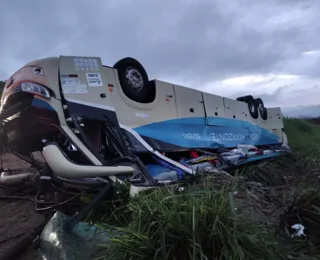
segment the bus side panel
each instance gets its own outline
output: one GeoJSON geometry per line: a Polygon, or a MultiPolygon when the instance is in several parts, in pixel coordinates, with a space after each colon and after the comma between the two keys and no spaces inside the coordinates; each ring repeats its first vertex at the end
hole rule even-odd
{"type": "Polygon", "coordinates": [[[205,122],[205,112],[203,99],[202,94],[200,91],[176,85],[174,85],[175,98],[177,107],[178,118],[203,118],[202,122],[198,122],[201,123],[199,124],[204,126],[205,122]]]}
{"type": "Polygon", "coordinates": [[[259,125],[264,128],[271,130],[277,130],[282,129],[284,128],[283,119],[283,118],[280,107],[277,107],[273,108],[267,108],[268,117],[267,120],[260,120],[259,125]]]}
{"type": "Polygon", "coordinates": [[[203,125],[203,117],[195,117],[191,118],[183,118],[154,123],[133,129],[142,136],[163,142],[185,148],[209,148],[213,149],[221,147],[229,148],[238,146],[237,144],[265,145],[278,144],[280,141],[279,137],[273,133],[249,122],[225,118],[215,118],[215,126],[203,125]]]}
{"type": "Polygon", "coordinates": [[[110,95],[111,95],[116,108],[116,110],[120,123],[121,123],[131,128],[137,127],[148,124],[177,118],[177,112],[174,93],[174,89],[173,85],[161,81],[155,80],[156,92],[156,97],[154,101],[150,103],[142,103],[136,102],[128,98],[124,93],[121,87],[118,78],[117,70],[113,70],[115,82],[115,87],[110,95]]]}
{"type": "Polygon", "coordinates": [[[212,94],[206,93],[203,92],[202,94],[206,112],[207,120],[206,120],[208,125],[215,125],[215,118],[220,117],[226,117],[226,113],[225,108],[224,101],[223,97],[212,94]]]}

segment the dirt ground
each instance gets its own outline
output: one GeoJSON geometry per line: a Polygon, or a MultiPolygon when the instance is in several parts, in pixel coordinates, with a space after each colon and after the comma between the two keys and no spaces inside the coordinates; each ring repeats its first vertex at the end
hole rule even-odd
{"type": "MultiPolygon", "coordinates": [[[[0,201],[0,260],[8,260],[13,259],[18,260],[33,260],[37,259],[35,254],[36,250],[33,248],[23,254],[22,258],[18,258],[18,253],[20,253],[26,245],[30,245],[34,239],[41,231],[46,221],[45,216],[34,212],[34,204],[31,200],[27,200],[27,198],[33,198],[36,190],[35,186],[30,185],[30,187],[25,187],[21,192],[17,191],[17,188],[9,190],[1,186],[0,187],[0,197],[6,195],[26,196],[26,200],[9,200],[2,197],[0,201]],[[20,193],[24,191],[24,195],[20,193]]],[[[3,155],[3,167],[19,172],[37,172],[29,164],[10,154],[3,155]]]]}

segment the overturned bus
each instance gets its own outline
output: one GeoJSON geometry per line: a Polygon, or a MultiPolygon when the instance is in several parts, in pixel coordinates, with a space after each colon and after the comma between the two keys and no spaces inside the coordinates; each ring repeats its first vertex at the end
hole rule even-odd
{"type": "Polygon", "coordinates": [[[21,68],[7,80],[2,94],[0,116],[3,123],[2,138],[6,139],[7,149],[26,160],[32,162],[32,152],[41,151],[44,157],[47,171],[39,172],[50,176],[50,181],[71,188],[95,188],[108,184],[127,180],[131,185],[132,192],[182,180],[187,175],[216,168],[226,168],[281,155],[288,151],[287,140],[283,130],[283,120],[280,107],[266,108],[260,98],[254,98],[250,95],[235,100],[157,80],[149,80],[146,70],[137,60],[130,58],[121,59],[112,67],[104,66],[99,57],[85,57],[61,56],[32,61],[21,68]]]}

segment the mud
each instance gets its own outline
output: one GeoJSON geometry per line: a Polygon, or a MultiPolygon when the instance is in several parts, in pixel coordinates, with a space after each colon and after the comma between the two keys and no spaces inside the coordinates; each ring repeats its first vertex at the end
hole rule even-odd
{"type": "MultiPolygon", "coordinates": [[[[0,186],[0,196],[8,195],[17,196],[22,196],[26,199],[21,199],[17,200],[1,198],[0,203],[0,260],[21,259],[27,260],[36,259],[36,250],[34,249],[27,251],[22,258],[18,258],[19,253],[27,246],[29,246],[42,229],[45,224],[46,220],[45,216],[34,212],[34,203],[30,200],[28,198],[32,199],[36,191],[36,185],[31,183],[28,187],[24,187],[24,189],[20,189],[17,187],[10,189],[0,186]]],[[[17,172],[37,172],[29,164],[10,154],[3,155],[3,168],[8,168],[17,172]]]]}

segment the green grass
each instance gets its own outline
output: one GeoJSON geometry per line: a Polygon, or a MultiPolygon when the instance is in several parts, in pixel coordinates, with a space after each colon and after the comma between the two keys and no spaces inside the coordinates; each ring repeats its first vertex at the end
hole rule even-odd
{"type": "Polygon", "coordinates": [[[112,216],[99,216],[101,224],[107,231],[115,235],[111,242],[103,246],[104,254],[98,259],[141,259],[150,260],[154,259],[199,260],[210,259],[233,260],[320,259],[320,191],[318,185],[320,178],[320,128],[304,120],[292,119],[286,119],[284,123],[290,146],[295,152],[292,157],[266,162],[261,165],[248,166],[231,173],[231,175],[218,173],[210,176],[199,178],[183,192],[176,192],[166,188],[140,195],[130,200],[126,198],[126,202],[121,208],[117,204],[117,209],[112,216]],[[302,238],[292,238],[291,224],[302,223],[306,228],[305,232],[307,236],[302,238]],[[110,227],[116,224],[117,228],[110,227]]]}
{"type": "Polygon", "coordinates": [[[286,119],[284,122],[285,129],[285,133],[287,134],[289,140],[290,146],[294,151],[301,153],[310,152],[312,155],[315,151],[319,153],[320,141],[320,126],[312,124],[312,123],[306,120],[294,119],[286,119]]]}
{"type": "Polygon", "coordinates": [[[244,259],[270,259],[275,257],[274,252],[276,248],[276,243],[273,232],[269,232],[266,226],[261,224],[250,221],[240,214],[238,214],[233,206],[233,195],[229,196],[229,190],[216,190],[208,186],[195,189],[176,195],[165,189],[154,192],[146,196],[139,196],[130,202],[129,209],[132,213],[132,220],[128,227],[116,230],[124,234],[120,237],[112,240],[110,253],[113,259],[194,259],[206,259],[210,255],[217,259],[239,260],[244,259]]]}

